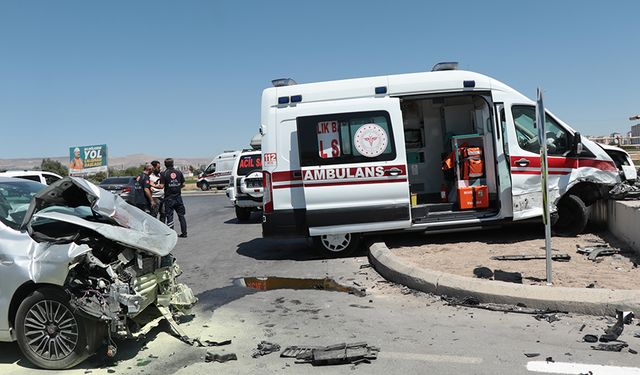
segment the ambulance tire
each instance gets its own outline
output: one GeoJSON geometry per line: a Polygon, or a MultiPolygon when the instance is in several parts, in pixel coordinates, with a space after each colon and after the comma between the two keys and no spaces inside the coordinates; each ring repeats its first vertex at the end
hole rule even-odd
{"type": "Polygon", "coordinates": [[[566,195],[559,200],[558,207],[558,217],[554,227],[556,234],[563,236],[576,236],[584,231],[587,225],[589,216],[589,210],[581,198],[575,195],[566,195]]]}
{"type": "Polygon", "coordinates": [[[208,182],[207,183],[206,181],[201,183],[200,187],[202,191],[206,191],[210,190],[210,186],[208,182]]]}
{"type": "Polygon", "coordinates": [[[359,249],[361,240],[361,235],[354,233],[347,233],[345,234],[314,236],[313,239],[314,248],[324,256],[328,258],[333,258],[346,256],[350,255],[359,249]]]}
{"type": "Polygon", "coordinates": [[[251,214],[251,210],[248,208],[241,207],[235,206],[235,210],[236,216],[239,221],[245,221],[249,220],[251,214]]]}

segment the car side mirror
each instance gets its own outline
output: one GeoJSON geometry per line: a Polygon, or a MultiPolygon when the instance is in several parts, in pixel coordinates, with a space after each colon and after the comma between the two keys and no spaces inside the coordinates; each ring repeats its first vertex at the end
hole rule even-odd
{"type": "Polygon", "coordinates": [[[581,141],[581,134],[578,132],[576,132],[573,137],[573,141],[572,150],[573,151],[575,155],[580,155],[582,152],[584,147],[581,141]]]}

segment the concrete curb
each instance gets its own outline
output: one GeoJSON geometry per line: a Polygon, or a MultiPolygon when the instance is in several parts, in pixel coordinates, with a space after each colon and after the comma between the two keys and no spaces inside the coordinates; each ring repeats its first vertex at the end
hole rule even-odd
{"type": "Polygon", "coordinates": [[[633,311],[640,315],[640,290],[619,290],[534,286],[471,278],[415,267],[404,262],[390,251],[385,243],[378,242],[370,246],[369,251],[370,262],[381,275],[391,281],[399,283],[420,291],[454,297],[475,297],[483,303],[497,303],[514,305],[520,302],[532,308],[559,310],[592,315],[615,315],[615,310],[633,311]]]}

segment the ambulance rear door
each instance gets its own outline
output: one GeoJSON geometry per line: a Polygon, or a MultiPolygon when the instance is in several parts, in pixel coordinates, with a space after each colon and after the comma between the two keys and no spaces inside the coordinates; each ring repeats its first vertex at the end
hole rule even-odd
{"type": "Polygon", "coordinates": [[[356,233],[407,228],[411,225],[409,189],[402,117],[398,98],[364,98],[303,104],[299,106],[296,120],[301,172],[306,210],[306,219],[310,236],[329,234],[356,233]]]}

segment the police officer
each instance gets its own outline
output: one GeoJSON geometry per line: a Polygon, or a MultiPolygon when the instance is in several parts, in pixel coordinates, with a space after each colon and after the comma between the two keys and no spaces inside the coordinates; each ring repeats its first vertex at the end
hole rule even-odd
{"type": "Polygon", "coordinates": [[[134,202],[135,206],[144,211],[148,213],[155,209],[156,205],[152,197],[150,189],[151,188],[149,176],[152,172],[153,168],[151,164],[146,164],[143,171],[136,177],[134,187],[134,202]]]}
{"type": "Polygon", "coordinates": [[[170,228],[174,229],[174,210],[177,213],[181,229],[181,234],[178,236],[182,238],[187,238],[187,226],[185,216],[185,209],[181,195],[181,190],[184,186],[185,179],[182,173],[174,168],[174,161],[171,157],[164,160],[165,171],[161,173],[160,183],[164,186],[165,197],[164,195],[164,204],[166,219],[166,223],[170,228]]]}

